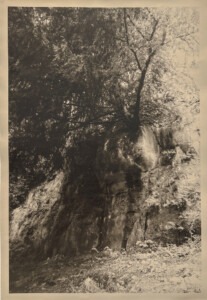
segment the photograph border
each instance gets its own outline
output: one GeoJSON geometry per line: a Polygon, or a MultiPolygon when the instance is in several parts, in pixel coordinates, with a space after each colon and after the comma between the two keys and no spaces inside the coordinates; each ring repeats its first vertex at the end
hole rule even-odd
{"type": "Polygon", "coordinates": [[[1,69],[0,82],[1,88],[0,119],[1,137],[1,198],[1,284],[2,300],[11,299],[119,299],[121,300],[126,298],[131,299],[196,299],[207,299],[207,289],[206,285],[207,277],[207,220],[206,216],[207,212],[207,116],[207,103],[206,99],[207,95],[207,36],[206,32],[207,26],[207,0],[163,0],[158,1],[154,0],[136,1],[130,0],[126,1],[118,0],[109,1],[91,0],[86,1],[82,0],[77,1],[71,0],[55,0],[51,1],[29,0],[12,0],[4,1],[0,0],[0,26],[1,30],[0,39],[0,49],[1,53],[0,57],[1,69]],[[112,294],[108,293],[100,294],[70,294],[66,293],[56,294],[41,293],[13,294],[9,293],[9,213],[9,180],[8,147],[8,17],[7,12],[9,6],[48,7],[127,7],[145,7],[149,6],[154,7],[187,7],[191,6],[198,7],[201,16],[200,25],[200,71],[197,78],[200,89],[201,106],[201,151],[200,155],[201,161],[201,197],[202,239],[202,288],[201,293],[197,293],[193,294],[189,293],[183,294],[172,293],[160,294],[112,294]]]}

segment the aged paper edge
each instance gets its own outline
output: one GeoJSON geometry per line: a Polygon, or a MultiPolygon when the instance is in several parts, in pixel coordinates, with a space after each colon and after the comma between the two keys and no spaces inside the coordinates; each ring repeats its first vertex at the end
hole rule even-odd
{"type": "Polygon", "coordinates": [[[0,112],[1,166],[1,259],[1,283],[2,299],[88,299],[125,299],[126,297],[130,299],[191,299],[207,299],[207,289],[205,283],[207,279],[207,220],[206,216],[207,212],[207,147],[207,136],[206,132],[207,126],[207,103],[206,99],[207,95],[207,35],[205,30],[207,27],[207,0],[160,0],[130,0],[126,1],[122,0],[105,1],[101,0],[55,0],[51,1],[31,0],[1,0],[0,3],[0,52],[1,76],[0,80],[1,94],[0,112]],[[35,294],[9,294],[9,238],[9,230],[8,189],[9,184],[8,167],[8,36],[7,32],[8,26],[7,11],[9,6],[17,6],[64,7],[145,7],[149,6],[158,7],[189,7],[193,6],[199,8],[201,17],[200,26],[200,71],[197,79],[199,83],[201,102],[201,184],[202,206],[202,292],[197,294],[111,294],[49,294],[45,293],[35,294]]]}

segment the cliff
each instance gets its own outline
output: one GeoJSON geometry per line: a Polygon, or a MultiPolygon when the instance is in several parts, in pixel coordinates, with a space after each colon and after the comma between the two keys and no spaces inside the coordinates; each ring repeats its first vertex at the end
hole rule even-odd
{"type": "Polygon", "coordinates": [[[124,133],[113,133],[100,138],[96,136],[80,141],[69,148],[65,165],[65,169],[54,175],[54,179],[43,183],[30,192],[25,202],[12,212],[10,226],[10,253],[12,258],[22,254],[27,255],[32,254],[42,258],[58,254],[75,255],[88,252],[94,247],[100,250],[107,246],[115,250],[127,249],[135,245],[138,241],[153,240],[164,245],[168,243],[182,244],[187,239],[195,234],[200,234],[200,197],[199,174],[199,136],[196,130],[191,131],[176,127],[176,129],[168,128],[153,129],[148,126],[143,126],[137,139],[133,140],[124,133]]]}

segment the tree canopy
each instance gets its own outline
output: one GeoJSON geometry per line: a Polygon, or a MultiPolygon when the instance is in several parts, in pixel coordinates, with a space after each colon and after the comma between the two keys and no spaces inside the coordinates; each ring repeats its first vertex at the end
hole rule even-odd
{"type": "Polygon", "coordinates": [[[190,106],[197,110],[199,101],[197,88],[189,74],[189,70],[197,68],[198,54],[198,28],[199,16],[195,8],[117,8],[113,9],[77,8],[43,8],[9,7],[9,123],[10,145],[10,182],[25,181],[28,188],[37,184],[62,166],[66,144],[69,138],[91,134],[102,134],[115,128],[137,134],[141,125],[161,126],[166,123],[170,124],[181,117],[179,111],[180,105],[190,106]],[[183,90],[188,91],[186,96],[183,90]]]}

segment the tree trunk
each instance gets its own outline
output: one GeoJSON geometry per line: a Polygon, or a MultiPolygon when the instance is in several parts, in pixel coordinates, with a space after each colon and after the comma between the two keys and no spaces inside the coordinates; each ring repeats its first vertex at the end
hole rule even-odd
{"type": "Polygon", "coordinates": [[[134,110],[132,123],[134,124],[134,129],[137,131],[140,125],[140,106],[142,94],[143,86],[144,88],[145,79],[147,72],[149,66],[152,58],[155,54],[156,52],[154,49],[154,51],[150,53],[145,65],[141,73],[137,90],[136,102],[134,106],[134,110]]]}

